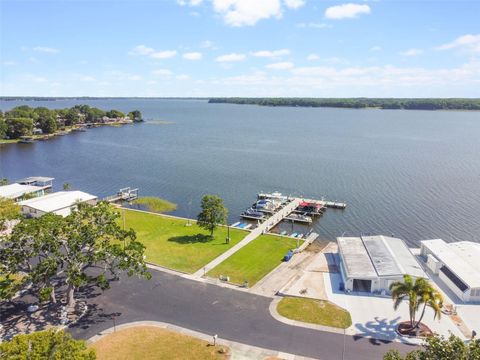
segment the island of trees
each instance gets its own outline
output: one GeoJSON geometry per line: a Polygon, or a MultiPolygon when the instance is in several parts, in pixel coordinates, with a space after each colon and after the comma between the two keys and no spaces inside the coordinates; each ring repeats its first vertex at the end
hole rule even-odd
{"type": "Polygon", "coordinates": [[[46,136],[55,134],[61,131],[68,131],[72,129],[90,125],[113,124],[118,124],[142,121],[142,113],[138,110],[131,111],[127,114],[117,110],[106,111],[86,105],[77,105],[71,108],[61,109],[49,109],[45,107],[39,107],[33,108],[25,105],[14,108],[4,113],[0,111],[0,140],[10,140],[15,141],[20,138],[28,136],[37,135],[46,136]]]}
{"type": "Polygon", "coordinates": [[[210,98],[208,103],[250,104],[266,106],[287,106],[310,107],[325,107],[348,108],[360,109],[365,108],[390,109],[419,110],[480,110],[480,99],[466,98],[249,98],[233,97],[231,98],[210,98]]]}

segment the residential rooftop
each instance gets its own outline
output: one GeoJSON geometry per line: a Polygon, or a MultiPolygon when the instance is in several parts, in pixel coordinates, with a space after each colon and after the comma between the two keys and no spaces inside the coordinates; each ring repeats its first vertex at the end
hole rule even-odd
{"type": "Polygon", "coordinates": [[[421,241],[422,246],[426,247],[431,252],[459,278],[471,288],[475,288],[480,287],[480,243],[476,243],[468,241],[464,241],[448,243],[441,239],[434,239],[421,241]]]}
{"type": "Polygon", "coordinates": [[[98,198],[93,195],[80,191],[60,191],[48,195],[37,198],[27,200],[19,202],[19,205],[23,206],[27,206],[34,209],[44,212],[52,212],[60,210],[71,206],[78,202],[84,202],[94,200],[98,198]]]}
{"type": "Polygon", "coordinates": [[[38,192],[43,190],[43,187],[36,186],[30,185],[24,185],[16,183],[0,186],[0,197],[12,199],[17,199],[27,194],[38,192]]]}
{"type": "Polygon", "coordinates": [[[377,236],[351,237],[343,237],[337,238],[339,248],[344,258],[344,264],[349,277],[367,278],[388,277],[393,277],[407,274],[416,277],[427,277],[425,273],[403,240],[396,238],[379,235],[377,236]]]}

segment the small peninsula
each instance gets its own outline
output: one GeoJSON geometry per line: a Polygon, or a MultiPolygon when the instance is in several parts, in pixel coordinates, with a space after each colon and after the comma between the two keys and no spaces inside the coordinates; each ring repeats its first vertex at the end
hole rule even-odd
{"type": "Polygon", "coordinates": [[[325,107],[340,108],[363,109],[367,108],[386,109],[415,110],[480,110],[480,98],[258,98],[236,97],[230,97],[228,98],[210,98],[209,103],[248,104],[266,106],[314,107],[325,107]]]}
{"type": "Polygon", "coordinates": [[[15,107],[4,113],[0,110],[0,143],[25,142],[31,142],[35,140],[45,140],[57,135],[64,135],[72,131],[84,131],[88,127],[94,127],[102,125],[120,125],[143,121],[141,112],[138,110],[134,110],[126,114],[118,110],[112,110],[106,111],[86,105],[76,105],[72,108],[58,109],[49,109],[45,107],[39,107],[33,108],[25,105],[15,107]]]}

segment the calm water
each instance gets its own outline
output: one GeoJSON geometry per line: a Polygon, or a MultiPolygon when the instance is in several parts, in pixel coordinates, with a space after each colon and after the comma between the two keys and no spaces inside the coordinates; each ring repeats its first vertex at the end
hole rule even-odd
{"type": "MultiPolygon", "coordinates": [[[[237,221],[238,214],[253,202],[257,192],[277,190],[286,193],[348,202],[346,211],[329,210],[313,227],[327,240],[345,232],[349,234],[372,233],[395,234],[413,245],[422,239],[439,237],[447,240],[480,240],[480,112],[443,112],[260,107],[245,105],[209,104],[205,101],[175,100],[118,100],[70,101],[20,102],[27,105],[62,108],[84,103],[105,109],[141,110],[145,118],[173,122],[169,124],[152,121],[142,124],[119,127],[102,127],[41,142],[0,146],[0,176],[15,180],[24,176],[39,175],[55,177],[57,188],[67,181],[75,188],[103,196],[109,195],[126,186],[140,187],[141,195],[161,196],[179,204],[176,215],[195,217],[202,194],[215,193],[223,197],[230,211],[230,222],[237,221]]],[[[2,110],[17,106],[19,102],[0,102],[2,110]]]]}

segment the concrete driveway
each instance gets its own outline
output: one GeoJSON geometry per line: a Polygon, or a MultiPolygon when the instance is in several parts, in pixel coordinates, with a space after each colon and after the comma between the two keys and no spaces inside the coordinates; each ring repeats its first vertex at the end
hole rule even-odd
{"type": "MultiPolygon", "coordinates": [[[[406,339],[399,336],[395,331],[396,326],[401,322],[409,319],[408,306],[406,301],[402,303],[396,312],[393,308],[393,302],[390,297],[371,296],[367,295],[346,294],[342,291],[338,291],[341,280],[341,275],[337,273],[327,273],[323,275],[327,298],[334,303],[348,310],[352,317],[352,326],[346,331],[350,334],[355,334],[365,336],[369,336],[392,341],[399,341],[419,344],[423,342],[418,339],[406,339]]],[[[463,335],[449,317],[444,316],[439,320],[433,320],[433,312],[428,306],[422,322],[429,326],[432,331],[442,335],[449,336],[450,332],[459,337],[465,339],[463,335]]]]}

